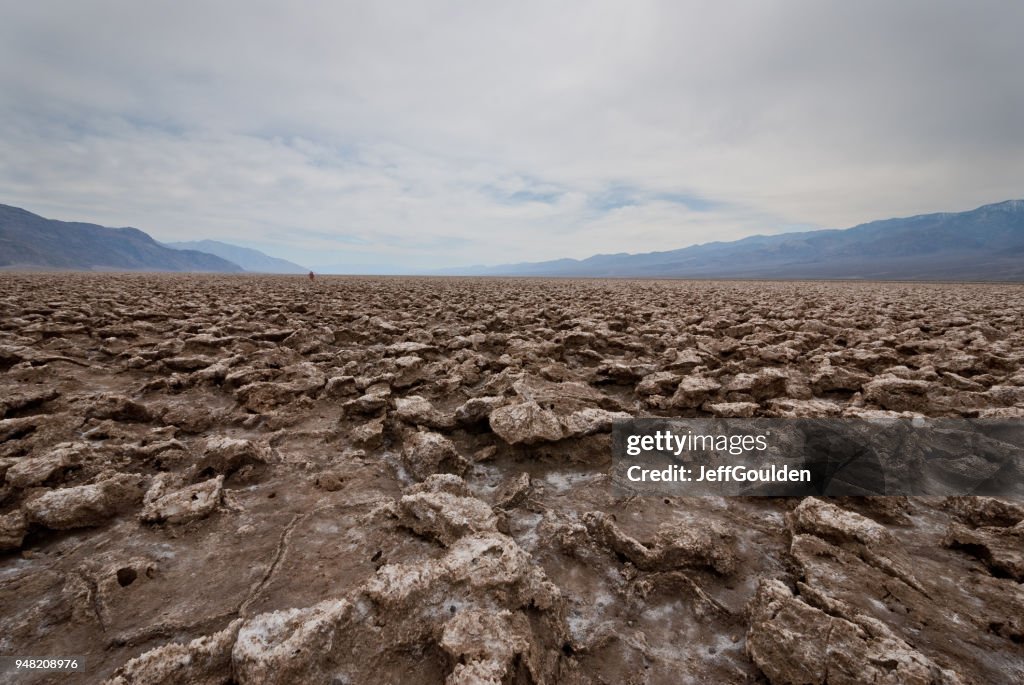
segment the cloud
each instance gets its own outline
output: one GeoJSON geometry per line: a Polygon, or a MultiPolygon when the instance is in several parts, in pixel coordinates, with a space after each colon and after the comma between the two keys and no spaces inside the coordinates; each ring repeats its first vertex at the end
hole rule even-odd
{"type": "Polygon", "coordinates": [[[880,217],[961,209],[1020,195],[1024,173],[1024,48],[1018,38],[1024,6],[998,2],[795,2],[387,3],[153,2],[7,3],[0,39],[0,201],[58,218],[137,226],[166,241],[208,238],[252,244],[305,264],[374,263],[423,268],[663,249],[803,226],[845,226],[880,217]]]}

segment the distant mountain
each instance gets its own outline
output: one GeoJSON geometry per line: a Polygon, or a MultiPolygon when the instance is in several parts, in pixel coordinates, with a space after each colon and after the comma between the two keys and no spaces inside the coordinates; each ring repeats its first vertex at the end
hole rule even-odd
{"type": "Polygon", "coordinates": [[[713,242],[670,251],[635,254],[626,253],[598,255],[582,260],[565,259],[543,262],[444,270],[444,274],[580,277],[831,279],[1024,281],[1024,200],[1011,200],[960,213],[941,213],[877,221],[846,229],[832,229],[751,237],[731,242],[713,242]]]}
{"type": "Polygon", "coordinates": [[[169,247],[179,250],[196,250],[215,255],[239,265],[247,272],[285,274],[301,274],[310,271],[304,267],[286,260],[269,256],[257,250],[212,240],[202,240],[200,241],[177,242],[163,243],[169,247]]]}
{"type": "Polygon", "coordinates": [[[0,204],[0,269],[32,268],[81,270],[160,271],[191,272],[242,272],[240,266],[217,256],[194,250],[176,250],[163,246],[141,230],[133,228],[109,228],[93,224],[50,220],[16,207],[0,204]]]}

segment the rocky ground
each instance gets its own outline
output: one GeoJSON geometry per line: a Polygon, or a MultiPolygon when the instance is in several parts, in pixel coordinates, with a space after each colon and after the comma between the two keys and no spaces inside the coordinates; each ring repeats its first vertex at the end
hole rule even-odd
{"type": "Polygon", "coordinates": [[[0,674],[7,682],[216,683],[792,683],[1024,683],[1024,505],[992,499],[817,499],[616,497],[608,482],[611,422],[619,416],[1024,416],[1024,290],[1021,286],[427,279],[139,275],[1,274],[0,287],[0,655],[81,656],[86,671],[56,675],[0,674]]]}

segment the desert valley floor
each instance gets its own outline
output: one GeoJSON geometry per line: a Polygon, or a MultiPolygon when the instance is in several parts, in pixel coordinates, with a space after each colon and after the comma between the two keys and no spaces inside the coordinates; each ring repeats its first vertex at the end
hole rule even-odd
{"type": "Polygon", "coordinates": [[[2,683],[538,683],[1007,684],[1024,682],[1024,503],[986,498],[678,498],[617,496],[609,485],[610,427],[621,416],[1024,416],[1024,287],[1012,285],[320,277],[0,273],[0,655],[80,657],[85,670],[63,674],[0,673],[2,683]]]}

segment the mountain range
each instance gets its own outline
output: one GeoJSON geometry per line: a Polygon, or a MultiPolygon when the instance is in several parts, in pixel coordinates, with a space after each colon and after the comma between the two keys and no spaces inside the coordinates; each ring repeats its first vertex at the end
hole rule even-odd
{"type": "Polygon", "coordinates": [[[213,240],[192,241],[163,243],[167,246],[177,250],[195,250],[214,255],[238,265],[248,272],[263,273],[292,274],[305,274],[309,269],[286,260],[269,256],[260,251],[213,240]]]}
{"type": "Polygon", "coordinates": [[[94,224],[47,219],[17,207],[0,204],[0,270],[33,269],[119,271],[215,272],[306,273],[304,268],[288,261],[268,256],[259,251],[210,240],[163,244],[137,228],[109,228],[94,224]]]}
{"type": "Polygon", "coordinates": [[[217,256],[194,250],[175,250],[160,244],[143,231],[135,228],[108,228],[94,224],[51,220],[13,206],[0,205],[0,269],[36,268],[70,270],[237,272],[244,271],[240,266],[217,256]]]}
{"type": "Polygon", "coordinates": [[[691,278],[937,280],[1024,281],[1024,200],[1011,200],[959,213],[939,213],[876,221],[845,229],[830,229],[768,235],[758,235],[731,242],[712,242],[669,251],[634,254],[600,254],[582,260],[570,259],[443,270],[446,275],[691,278]]]}
{"type": "MultiPolygon", "coordinates": [[[[1024,281],[1024,200],[1010,200],[963,212],[930,214],[876,221],[845,229],[832,229],[754,236],[731,242],[713,242],[662,252],[601,254],[586,258],[447,269],[430,272],[437,275],[664,278],[819,279],[994,281],[1024,281]]],[[[219,272],[305,273],[305,267],[253,250],[211,240],[161,244],[141,230],[47,219],[17,207],[0,204],[0,270],[29,269],[219,272]]]]}

